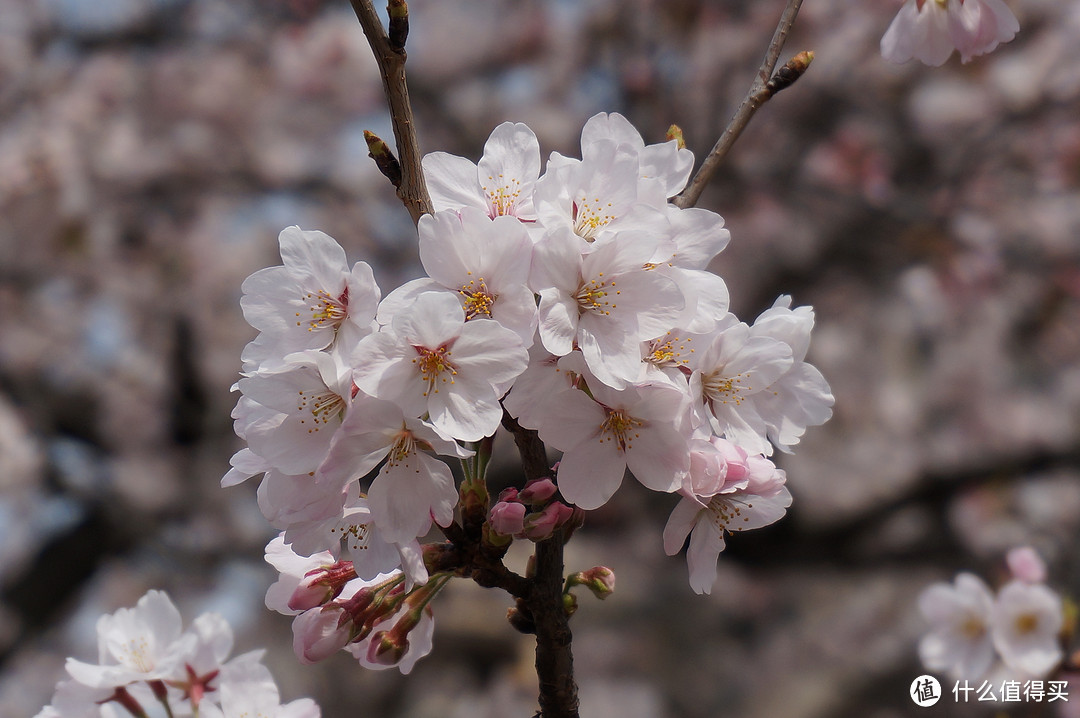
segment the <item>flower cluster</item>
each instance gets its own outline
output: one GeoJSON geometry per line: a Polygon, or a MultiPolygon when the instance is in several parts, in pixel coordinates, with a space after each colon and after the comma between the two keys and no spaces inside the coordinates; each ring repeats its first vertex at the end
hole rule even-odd
{"type": "Polygon", "coordinates": [[[319,706],[305,697],[282,706],[276,684],[261,660],[263,650],[252,651],[226,661],[234,643],[230,627],[219,614],[207,613],[199,616],[185,632],[180,614],[167,595],[160,591],[150,591],[132,608],[124,608],[100,618],[97,625],[99,658],[96,664],[69,658],[66,667],[71,679],[59,683],[51,704],[39,712],[36,718],[113,718],[127,713],[134,716],[163,715],[197,715],[209,718],[239,718],[258,715],[268,718],[320,718],[319,706]]]}
{"type": "Polygon", "coordinates": [[[674,555],[690,534],[691,586],[708,593],[726,533],[767,525],[782,516],[790,502],[784,475],[766,456],[797,444],[806,428],[829,419],[833,398],[823,376],[805,360],[814,316],[782,296],[750,326],[730,314],[725,282],[705,268],[730,240],[720,215],[669,203],[687,182],[694,158],[674,140],[648,146],[623,116],[602,114],[589,119],[581,134],[581,159],[552,154],[542,175],[539,142],[525,124],[503,123],[492,132],[479,163],[444,153],[427,154],[422,163],[436,212],[419,218],[419,255],[427,275],[382,296],[368,264],[347,265],[342,248],[324,233],[289,227],[279,235],[283,265],[261,270],[244,281],[242,309],[259,334],[244,351],[234,430],[248,445],[233,457],[226,487],[260,473],[259,506],[282,535],[267,551],[290,584],[318,584],[313,603],[287,600],[278,607],[297,612],[297,653],[316,661],[330,649],[348,648],[367,665],[406,665],[406,634],[429,620],[428,600],[443,583],[430,576],[418,541],[436,524],[446,529],[455,521],[459,492],[449,468],[435,455],[477,462],[507,415],[563,455],[549,479],[504,495],[491,512],[485,536],[542,540],[558,527],[580,525],[582,512],[603,506],[619,488],[627,469],[647,488],[683,496],[665,532],[665,548],[674,555]]]}
{"type": "Polygon", "coordinates": [[[890,61],[903,63],[915,58],[928,65],[939,66],[945,63],[955,50],[959,51],[962,62],[969,62],[973,57],[992,52],[998,44],[1012,40],[1019,29],[1018,21],[1002,0],[907,0],[881,40],[881,54],[890,61]]]}
{"type": "Polygon", "coordinates": [[[919,599],[920,610],[933,627],[918,645],[921,659],[927,669],[944,671],[956,679],[976,680],[989,676],[1028,679],[1040,679],[1050,674],[1063,659],[1061,633],[1065,622],[1062,599],[1044,584],[1046,572],[1043,562],[1031,548],[1022,548],[1011,551],[1007,558],[1013,577],[995,596],[981,579],[970,573],[960,573],[952,584],[936,583],[925,589],[919,599]]]}
{"type": "Polygon", "coordinates": [[[445,584],[446,578],[435,579],[417,590],[407,591],[403,574],[399,571],[379,575],[369,581],[359,578],[351,561],[336,560],[329,551],[318,552],[309,557],[297,555],[280,535],[266,547],[266,559],[280,574],[279,580],[267,590],[266,607],[293,617],[294,652],[302,663],[311,664],[325,659],[339,650],[347,650],[365,667],[378,670],[395,666],[404,674],[409,673],[416,661],[431,651],[434,624],[429,602],[445,584]]]}

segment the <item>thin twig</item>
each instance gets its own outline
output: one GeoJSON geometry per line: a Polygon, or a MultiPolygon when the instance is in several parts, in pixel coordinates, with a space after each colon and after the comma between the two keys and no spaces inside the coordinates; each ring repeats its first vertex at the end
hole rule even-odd
{"type": "Polygon", "coordinates": [[[755,113],[773,94],[767,87],[785,42],[800,8],[803,0],[788,0],[757,76],[748,93],[691,182],[684,192],[672,201],[680,208],[694,207],[705,187],[715,173],[720,163],[755,113]]]}
{"type": "Polygon", "coordinates": [[[371,0],[349,0],[371,48],[380,71],[389,108],[402,174],[402,180],[396,191],[416,224],[423,214],[432,213],[433,208],[421,168],[421,157],[415,131],[412,109],[405,77],[406,52],[394,49],[371,0]]]}

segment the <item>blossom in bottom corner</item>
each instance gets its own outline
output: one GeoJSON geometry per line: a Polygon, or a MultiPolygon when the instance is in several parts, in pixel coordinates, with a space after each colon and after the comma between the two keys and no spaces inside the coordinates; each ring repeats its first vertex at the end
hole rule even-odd
{"type": "Polygon", "coordinates": [[[919,645],[919,651],[922,662],[928,669],[945,671],[957,679],[978,679],[987,673],[994,661],[995,651],[990,629],[993,624],[994,598],[985,583],[973,574],[960,573],[953,584],[939,583],[930,586],[919,596],[919,609],[932,626],[931,632],[923,637],[919,645]]]}
{"type": "Polygon", "coordinates": [[[1016,579],[1001,589],[993,608],[993,643],[1005,664],[1011,668],[1036,676],[1046,675],[1064,658],[1059,638],[1064,622],[1062,602],[1059,596],[1045,585],[1027,583],[1016,579]]]}
{"type": "Polygon", "coordinates": [[[976,56],[985,54],[996,48],[998,44],[1012,40],[1019,29],[1019,22],[1002,0],[907,0],[881,39],[881,51],[884,58],[900,64],[915,58],[927,65],[939,66],[945,63],[955,50],[959,51],[962,62],[967,62],[976,56]]]}

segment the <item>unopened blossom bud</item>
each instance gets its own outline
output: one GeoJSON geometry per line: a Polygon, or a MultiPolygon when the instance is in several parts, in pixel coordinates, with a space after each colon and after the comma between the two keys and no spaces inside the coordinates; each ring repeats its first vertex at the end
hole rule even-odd
{"type": "Polygon", "coordinates": [[[529,481],[518,495],[518,500],[526,504],[534,505],[541,504],[549,500],[557,491],[557,486],[550,478],[541,478],[529,481]]]}
{"type": "Polygon", "coordinates": [[[514,487],[507,487],[500,492],[497,500],[500,502],[508,502],[519,501],[519,491],[514,487]]]}
{"type": "Polygon", "coordinates": [[[294,652],[302,663],[311,664],[324,660],[344,647],[350,641],[352,624],[348,614],[340,606],[329,605],[321,608],[309,610],[295,617],[292,625],[294,652]]]}
{"type": "Polygon", "coordinates": [[[526,508],[522,503],[499,501],[490,511],[489,520],[490,526],[497,534],[508,535],[520,534],[524,528],[524,520],[526,508]]]}
{"type": "Polygon", "coordinates": [[[366,659],[371,663],[380,665],[391,666],[398,665],[408,648],[408,640],[404,637],[395,637],[392,631],[382,631],[374,634],[371,640],[366,659]]]}
{"type": "Polygon", "coordinates": [[[1012,549],[1006,556],[1007,565],[1015,578],[1026,583],[1033,584],[1045,582],[1047,577],[1047,571],[1046,566],[1042,559],[1032,547],[1028,546],[1012,549]]]}
{"type": "Polygon", "coordinates": [[[409,19],[407,3],[403,0],[389,0],[387,7],[388,19],[388,38],[391,48],[398,52],[403,52],[409,30],[409,19]]]}
{"type": "Polygon", "coordinates": [[[797,54],[775,73],[766,84],[768,91],[773,94],[788,87],[801,77],[806,71],[814,58],[814,53],[810,51],[804,51],[797,54]]]}
{"type": "Polygon", "coordinates": [[[568,522],[572,517],[574,512],[572,508],[560,502],[553,502],[539,512],[534,512],[525,517],[523,533],[526,538],[535,541],[541,541],[550,537],[556,529],[568,522]]]}
{"type": "Polygon", "coordinates": [[[615,574],[610,568],[603,566],[597,566],[587,570],[576,573],[568,577],[567,582],[568,586],[581,585],[589,589],[598,599],[604,599],[613,593],[615,588],[615,574]]]}
{"type": "Polygon", "coordinates": [[[669,141],[673,139],[677,141],[677,145],[679,149],[684,149],[686,146],[683,130],[676,124],[672,124],[668,129],[666,135],[666,139],[669,141]]]}
{"type": "Polygon", "coordinates": [[[309,572],[303,577],[288,601],[288,607],[295,611],[303,611],[323,605],[339,595],[347,582],[357,577],[351,562],[345,561],[337,563],[331,566],[320,567],[309,572]]]}
{"type": "Polygon", "coordinates": [[[576,596],[570,593],[564,593],[562,596],[563,610],[567,616],[571,616],[576,612],[578,605],[576,596]]]}
{"type": "Polygon", "coordinates": [[[364,137],[369,150],[369,155],[375,162],[381,173],[388,178],[395,187],[399,187],[402,181],[402,170],[399,162],[385,141],[370,131],[364,129],[364,137]]]}
{"type": "Polygon", "coordinates": [[[535,634],[536,630],[535,620],[519,598],[517,607],[512,607],[507,610],[507,618],[512,627],[523,634],[535,634]]]}

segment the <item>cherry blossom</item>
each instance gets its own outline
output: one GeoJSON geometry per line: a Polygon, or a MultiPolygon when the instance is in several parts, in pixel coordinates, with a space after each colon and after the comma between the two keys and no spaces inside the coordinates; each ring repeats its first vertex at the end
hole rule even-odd
{"type": "Polygon", "coordinates": [[[593,252],[582,256],[578,242],[568,232],[553,232],[535,247],[532,282],[539,295],[539,333],[545,349],[558,356],[568,355],[575,346],[579,347],[590,370],[600,381],[614,388],[621,388],[637,380],[641,372],[640,342],[658,336],[671,327],[686,304],[674,280],[643,268],[653,252],[653,244],[647,236],[636,234],[600,244],[593,252]]]}
{"type": "Polygon", "coordinates": [[[643,485],[656,491],[671,492],[680,487],[690,464],[687,443],[689,436],[689,400],[685,393],[665,384],[638,386],[616,391],[598,382],[590,384],[591,397],[576,388],[564,392],[546,407],[552,413],[541,422],[539,432],[545,442],[563,451],[557,477],[559,489],[566,500],[586,510],[595,509],[607,502],[618,488],[627,467],[643,485]]]}
{"type": "Polygon", "coordinates": [[[464,207],[474,207],[485,211],[489,217],[511,216],[527,222],[536,220],[533,204],[533,188],[540,173],[540,147],[535,135],[525,124],[505,122],[494,128],[485,145],[483,155],[478,164],[444,152],[435,152],[424,156],[422,163],[424,174],[435,210],[458,210],[464,207]]]}
{"type": "MultiPolygon", "coordinates": [[[[360,394],[326,460],[317,473],[317,481],[339,486],[344,485],[366,474],[380,462],[386,460],[367,493],[371,519],[378,528],[384,541],[399,544],[408,544],[428,530],[433,519],[442,526],[448,526],[453,519],[453,510],[457,500],[457,492],[452,474],[446,465],[424,453],[424,449],[462,458],[472,454],[439,432],[438,428],[419,419],[406,418],[396,404],[360,394]]],[[[450,297],[451,305],[461,310],[450,297]]]]}
{"type": "Polygon", "coordinates": [[[1064,621],[1061,599],[1045,585],[1028,583],[1023,581],[1012,581],[1001,589],[992,610],[992,633],[993,643],[1005,664],[1011,668],[1033,676],[1045,676],[1059,663],[1064,655],[1060,643],[1059,637],[1064,621]]]}
{"type": "Polygon", "coordinates": [[[419,294],[429,291],[451,291],[463,305],[467,321],[478,318],[492,319],[518,334],[524,346],[531,346],[536,325],[536,306],[533,294],[527,285],[531,264],[532,243],[523,225],[509,217],[488,218],[479,210],[466,206],[458,212],[444,212],[423,216],[418,225],[421,261],[430,278],[414,280],[403,285],[388,295],[378,307],[379,323],[388,324],[393,317],[406,310],[419,294]]]}
{"type": "Polygon", "coordinates": [[[283,266],[267,268],[254,273],[243,282],[241,305],[246,320],[262,333],[244,350],[245,365],[251,367],[264,366],[296,351],[327,348],[340,338],[343,344],[351,345],[374,329],[373,322],[380,293],[369,264],[358,262],[349,271],[344,251],[332,238],[320,231],[307,231],[291,226],[280,233],[279,240],[283,266]]]}
{"type": "Polygon", "coordinates": [[[1020,27],[1015,17],[1002,0],[907,0],[881,40],[881,54],[890,61],[902,63],[915,58],[928,65],[939,66],[945,63],[956,49],[960,52],[962,62],[969,62],[973,57],[993,51],[999,43],[1011,41],[1020,27]]]}
{"type": "Polygon", "coordinates": [[[527,352],[517,334],[490,319],[476,319],[466,322],[463,308],[454,296],[438,292],[427,292],[417,297],[409,311],[396,315],[390,326],[363,339],[352,354],[353,378],[359,388],[372,396],[396,403],[408,417],[416,417],[427,414],[432,425],[445,434],[464,441],[475,441],[494,433],[501,421],[502,409],[498,401],[527,365],[527,352]]]}
{"type": "Polygon", "coordinates": [[[682,497],[670,515],[663,534],[665,552],[669,555],[677,554],[689,535],[690,541],[687,552],[690,586],[697,593],[710,593],[716,578],[718,557],[725,547],[725,534],[758,528],[769,525],[782,518],[791,502],[791,495],[785,485],[786,475],[762,455],[747,458],[747,471],[744,487],[731,489],[744,481],[743,476],[728,482],[727,471],[696,472],[690,484],[681,491],[682,497]]]}
{"type": "Polygon", "coordinates": [[[134,681],[161,679],[175,673],[182,665],[183,657],[194,649],[196,638],[192,635],[182,635],[182,620],[179,612],[166,594],[160,591],[150,591],[140,599],[134,608],[122,608],[113,614],[102,616],[97,623],[100,664],[90,664],[69,657],[66,670],[79,683],[96,688],[121,686],[134,681]]]}
{"type": "Polygon", "coordinates": [[[236,433],[247,440],[251,450],[274,468],[288,474],[300,474],[314,470],[324,459],[335,431],[341,423],[352,394],[350,370],[337,353],[309,351],[288,355],[288,361],[274,369],[257,371],[239,380],[238,387],[243,394],[233,413],[236,433]]]}
{"type": "Polygon", "coordinates": [[[793,366],[792,348],[786,343],[768,336],[754,336],[748,326],[732,318],[723,329],[715,334],[709,344],[694,354],[691,363],[690,391],[700,402],[714,431],[741,446],[749,453],[771,455],[772,447],[767,440],[768,422],[759,409],[758,400],[765,396],[770,386],[793,366]]]}
{"type": "Polygon", "coordinates": [[[761,314],[751,327],[750,335],[776,339],[788,345],[792,353],[792,366],[756,396],[755,404],[765,421],[769,438],[781,451],[790,452],[791,446],[797,444],[808,426],[821,425],[831,417],[834,399],[828,384],[820,372],[804,360],[809,347],[810,335],[814,322],[813,309],[806,306],[790,309],[790,296],[780,296],[772,307],[761,314]]]}
{"type": "Polygon", "coordinates": [[[994,623],[994,599],[989,589],[982,580],[970,573],[960,573],[952,585],[940,582],[929,587],[919,596],[919,609],[933,628],[919,643],[919,652],[922,662],[928,669],[944,671],[956,679],[979,679],[987,673],[995,659],[994,643],[991,637],[991,628],[994,623]]]}

